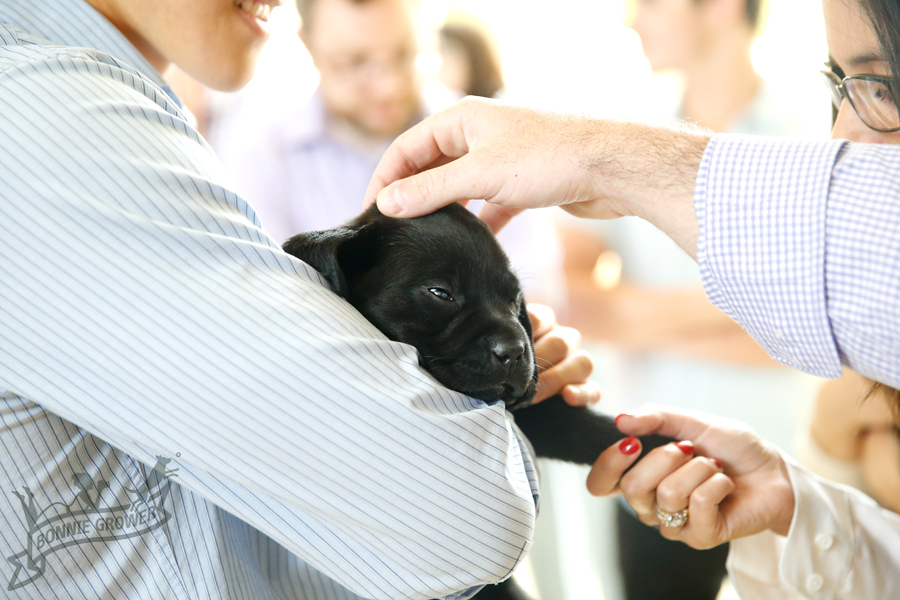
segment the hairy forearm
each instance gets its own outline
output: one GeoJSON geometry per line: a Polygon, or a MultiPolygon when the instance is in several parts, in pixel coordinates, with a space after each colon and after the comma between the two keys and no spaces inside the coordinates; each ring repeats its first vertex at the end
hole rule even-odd
{"type": "MultiPolygon", "coordinates": [[[[595,190],[596,197],[604,198],[617,214],[641,217],[662,230],[691,256],[696,259],[699,228],[694,206],[694,188],[704,151],[711,137],[711,132],[684,127],[647,125],[614,121],[596,121],[590,135],[585,135],[584,144],[593,148],[582,153],[580,168],[586,172],[595,190]]],[[[567,210],[578,216],[590,216],[588,204],[577,204],[566,205],[567,210]]]]}
{"type": "Polygon", "coordinates": [[[704,151],[713,134],[683,125],[668,126],[585,118],[542,112],[471,97],[417,125],[400,136],[385,153],[372,178],[366,194],[366,203],[377,202],[384,215],[405,218],[426,214],[453,201],[482,198],[488,202],[479,215],[496,231],[522,209],[559,206],[583,218],[606,219],[629,215],[641,217],[658,227],[695,258],[700,229],[694,207],[694,190],[704,151]]]}

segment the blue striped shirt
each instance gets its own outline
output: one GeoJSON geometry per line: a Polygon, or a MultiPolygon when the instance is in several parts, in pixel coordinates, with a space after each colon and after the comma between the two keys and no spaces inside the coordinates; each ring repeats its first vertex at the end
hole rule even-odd
{"type": "Polygon", "coordinates": [[[0,366],[0,554],[0,584],[16,599],[223,599],[466,598],[482,584],[509,576],[530,546],[538,499],[534,464],[501,404],[488,405],[443,388],[419,368],[413,348],[389,341],[328,288],[314,270],[282,252],[264,231],[250,206],[223,186],[224,170],[144,59],[111,24],[81,0],[0,0],[0,366]]]}

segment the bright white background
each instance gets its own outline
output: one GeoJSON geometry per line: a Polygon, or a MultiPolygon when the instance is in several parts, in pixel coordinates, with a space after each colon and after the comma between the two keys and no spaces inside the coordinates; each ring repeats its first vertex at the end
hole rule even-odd
{"type": "MultiPolygon", "coordinates": [[[[678,79],[670,74],[652,75],[635,33],[624,25],[629,7],[625,0],[421,0],[423,25],[435,27],[450,13],[469,15],[486,25],[493,35],[499,52],[507,85],[506,97],[509,101],[552,110],[575,112],[597,116],[628,118],[653,118],[672,108],[671,101],[677,97],[678,79]]],[[[764,30],[753,46],[753,62],[763,77],[791,93],[798,104],[809,108],[812,119],[819,121],[830,119],[829,102],[818,72],[826,57],[823,20],[819,0],[772,0],[764,20],[764,30]]],[[[300,103],[315,89],[317,76],[296,34],[298,18],[291,2],[272,13],[273,36],[263,53],[257,74],[241,95],[261,98],[271,117],[300,103]]],[[[426,79],[434,75],[439,65],[432,38],[422,37],[426,49],[419,64],[426,79]]],[[[232,95],[215,94],[215,103],[230,104],[232,95]]]]}
{"type": "MultiPolygon", "coordinates": [[[[493,30],[502,59],[510,98],[543,107],[602,115],[634,116],[655,111],[654,104],[658,99],[646,59],[642,55],[638,36],[624,25],[628,8],[624,0],[519,0],[514,3],[504,0],[453,0],[451,8],[476,15],[493,30]],[[621,94],[621,90],[634,90],[633,94],[621,94]]],[[[770,81],[799,88],[798,101],[810,101],[829,110],[818,70],[826,56],[823,22],[819,0],[772,0],[765,29],[754,45],[753,58],[757,70],[770,81]]]]}

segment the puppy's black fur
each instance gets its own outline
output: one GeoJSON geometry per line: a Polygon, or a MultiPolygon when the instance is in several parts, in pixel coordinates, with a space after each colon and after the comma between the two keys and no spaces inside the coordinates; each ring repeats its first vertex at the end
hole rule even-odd
{"type": "MultiPolygon", "coordinates": [[[[506,256],[488,227],[464,207],[452,204],[432,214],[414,219],[399,220],[385,217],[373,207],[345,225],[334,229],[298,234],[284,243],[284,250],[316,268],[337,292],[391,339],[409,344],[418,349],[420,364],[445,386],[485,401],[502,400],[515,414],[516,423],[533,445],[536,455],[590,466],[602,452],[622,437],[611,417],[566,404],[559,395],[531,406],[539,371],[535,362],[531,327],[520,285],[506,256]]],[[[483,589],[475,598],[526,598],[510,581],[483,589]]],[[[659,435],[641,438],[644,452],[672,441],[659,435]]]]}

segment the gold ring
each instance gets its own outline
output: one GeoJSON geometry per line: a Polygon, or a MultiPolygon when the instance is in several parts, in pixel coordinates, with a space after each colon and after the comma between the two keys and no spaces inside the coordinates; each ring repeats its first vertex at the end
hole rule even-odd
{"type": "Polygon", "coordinates": [[[668,527],[681,527],[687,524],[689,512],[687,508],[681,510],[673,513],[662,510],[658,505],[656,508],[656,515],[661,525],[668,527]]]}

